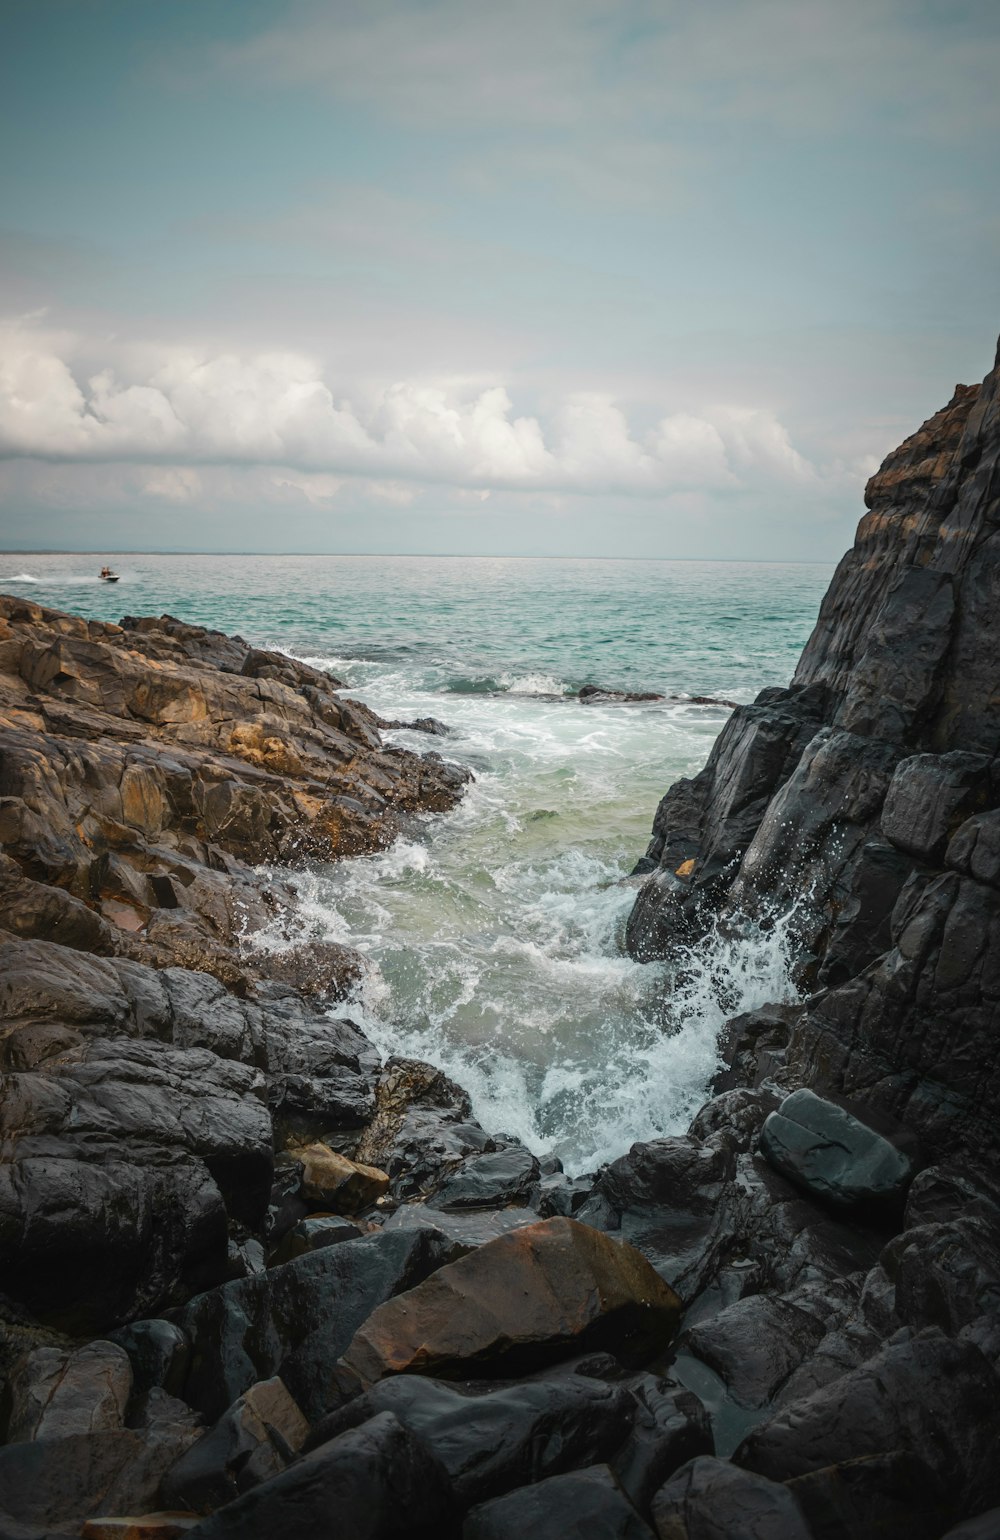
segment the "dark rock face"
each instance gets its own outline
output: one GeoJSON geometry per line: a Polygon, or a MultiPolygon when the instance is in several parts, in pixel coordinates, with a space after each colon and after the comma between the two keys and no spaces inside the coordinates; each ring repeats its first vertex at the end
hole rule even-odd
{"type": "Polygon", "coordinates": [[[556,1534],[570,1540],[653,1540],[652,1533],[620,1488],[608,1466],[595,1465],[586,1470],[552,1478],[473,1509],[462,1530],[463,1540],[548,1540],[556,1534]]]}
{"type": "Polygon", "coordinates": [[[437,1540],[451,1533],[453,1505],[446,1478],[429,1450],[387,1412],[302,1459],[283,1474],[229,1503],[189,1533],[202,1540],[232,1536],[244,1540],[273,1540],[277,1534],[289,1540],[337,1540],[348,1535],[357,1540],[437,1540]]]}
{"type": "Polygon", "coordinates": [[[833,986],[803,1013],[792,1032],[780,1083],[839,1091],[901,1117],[934,1148],[989,1143],[1000,1102],[1000,1034],[996,1029],[997,991],[990,962],[997,923],[996,815],[1000,809],[1000,721],[994,684],[1000,647],[1000,552],[995,531],[1000,520],[1000,374],[995,369],[979,387],[959,387],[951,402],[887,459],[866,490],[867,513],[823,603],[818,622],[788,690],[770,690],[731,717],[701,775],[670,789],[657,814],[649,856],[657,867],[639,895],[629,926],[629,949],[638,957],[663,956],[719,918],[726,924],[796,906],[803,983],[833,986]]]}
{"type": "Polygon", "coordinates": [[[653,1522],[659,1540],[727,1540],[738,1535],[771,1540],[813,1540],[798,1503],[788,1488],[711,1457],[695,1458],[662,1487],[653,1500],[653,1522]]]}

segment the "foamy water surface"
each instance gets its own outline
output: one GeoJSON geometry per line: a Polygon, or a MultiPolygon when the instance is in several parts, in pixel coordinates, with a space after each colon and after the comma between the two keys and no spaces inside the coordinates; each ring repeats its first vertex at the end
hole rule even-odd
{"type": "MultiPolygon", "coordinates": [[[[673,779],[700,769],[728,712],[679,699],[639,704],[581,704],[574,696],[582,683],[742,700],[790,676],[830,575],[828,567],[711,563],[555,562],[457,558],[33,557],[0,558],[0,590],[103,618],[165,611],[284,649],[336,674],[358,698],[390,717],[436,716],[452,729],[447,739],[399,731],[392,740],[421,752],[433,749],[473,769],[476,779],[458,809],[443,817],[421,819],[385,854],[299,873],[299,934],[346,942],[362,951],[369,966],[359,997],[346,1007],[383,1051],[429,1058],[466,1086],[484,1127],[517,1134],[536,1150],[559,1154],[570,1171],[589,1170],[640,1140],[681,1130],[701,1102],[715,1064],[717,1028],[733,1012],[787,996],[787,924],[700,947],[677,977],[625,958],[620,940],[636,887],[626,877],[645,848],[656,802],[673,779]],[[114,590],[97,583],[91,570],[108,558],[123,576],[114,590]]],[[[283,945],[278,935],[255,938],[254,945],[283,945]]]]}

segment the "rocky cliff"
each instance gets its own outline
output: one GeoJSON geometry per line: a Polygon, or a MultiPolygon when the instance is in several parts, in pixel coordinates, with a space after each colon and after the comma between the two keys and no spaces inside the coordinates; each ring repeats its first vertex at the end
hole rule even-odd
{"type": "Polygon", "coordinates": [[[933,1149],[994,1144],[1000,1103],[999,984],[994,972],[1000,903],[1000,378],[995,369],[979,387],[964,387],[888,458],[869,483],[855,545],[840,563],[791,685],[734,712],[701,775],[670,788],[658,811],[644,869],[653,871],[638,897],[627,934],[633,956],[654,957],[748,915],[766,919],[794,908],[801,984],[820,991],[800,1014],[784,1050],[786,1082],[838,1089],[907,1120],[933,1149]]]}
{"type": "Polygon", "coordinates": [[[0,611],[0,1376],[0,1540],[174,1536],[362,1540],[722,1540],[993,1540],[1000,1532],[1000,1175],[997,1159],[1000,854],[1000,714],[996,694],[1000,422],[997,375],[962,389],[872,478],[856,545],[841,564],[792,684],[734,712],[701,775],[673,786],[661,802],[628,937],[637,957],[708,944],[712,933],[793,911],[802,997],[729,1022],[711,1094],[686,1134],[638,1145],[603,1170],[574,1180],[512,1139],[479,1128],[464,1092],[428,1064],[380,1060],[358,1027],[324,1009],[360,964],[348,954],[295,944],[293,870],[300,857],[340,858],[388,841],[411,813],[451,806],[465,777],[439,757],[384,748],[377,721],[320,672],[168,618],[99,626],[8,600],[0,611]],[[248,946],[246,933],[286,926],[284,950],[248,946]]]}

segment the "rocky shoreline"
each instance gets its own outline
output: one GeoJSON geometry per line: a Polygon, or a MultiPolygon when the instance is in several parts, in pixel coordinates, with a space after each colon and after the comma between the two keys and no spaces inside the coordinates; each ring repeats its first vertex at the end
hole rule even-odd
{"type": "Polygon", "coordinates": [[[1000,1536],[1000,1394],[1000,972],[1000,376],[995,372],[932,417],[872,478],[856,544],[840,565],[792,684],[733,712],[700,776],[672,786],[659,807],[627,938],[636,958],[666,957],[712,933],[795,909],[803,1004],[764,1009],[728,1024],[712,1093],[686,1135],[647,1143],[584,1179],[475,1123],[467,1095],[429,1064],[380,1059],[357,1026],[328,1012],[364,965],[349,949],[303,944],[295,931],[295,864],[382,849],[415,817],[453,807],[468,776],[440,756],[384,746],[381,721],[316,669],[168,617],[103,625],[0,597],[0,1258],[0,1540],[166,1536],[506,1540],[574,1536],[629,1540],[928,1540],[1000,1536]]]}

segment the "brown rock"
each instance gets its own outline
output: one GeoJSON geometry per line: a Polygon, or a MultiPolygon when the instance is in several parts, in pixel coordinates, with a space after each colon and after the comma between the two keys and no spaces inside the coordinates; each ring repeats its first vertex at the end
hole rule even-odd
{"type": "Polygon", "coordinates": [[[318,1203],[335,1212],[352,1213],[372,1204],[388,1189],[390,1178],[386,1173],[374,1167],[357,1163],[318,1142],[293,1151],[303,1168],[301,1186],[302,1195],[307,1201],[318,1203]]]}
{"type": "Polygon", "coordinates": [[[167,1511],[139,1516],[102,1517],[89,1520],[85,1523],[81,1532],[82,1540],[172,1540],[195,1527],[200,1521],[199,1516],[188,1513],[167,1511]]]}
{"type": "Polygon", "coordinates": [[[418,1373],[447,1377],[519,1374],[588,1348],[612,1348],[637,1358],[665,1345],[677,1330],[681,1308],[679,1299],[637,1251],[571,1219],[557,1218],[514,1230],[438,1271],[417,1287],[382,1304],[356,1333],[342,1360],[367,1386],[391,1374],[418,1373]]]}

